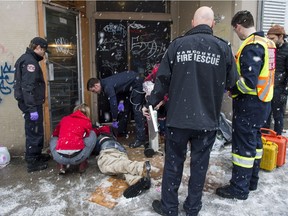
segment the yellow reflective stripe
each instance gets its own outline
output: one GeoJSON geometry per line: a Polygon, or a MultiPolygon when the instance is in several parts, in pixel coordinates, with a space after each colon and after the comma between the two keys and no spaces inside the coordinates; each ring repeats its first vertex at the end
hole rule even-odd
{"type": "Polygon", "coordinates": [[[261,159],[263,154],[263,149],[256,149],[256,154],[255,159],[261,159]]]}
{"type": "Polygon", "coordinates": [[[267,85],[263,88],[263,90],[261,94],[260,95],[260,92],[258,96],[261,101],[265,101],[265,98],[268,94],[270,90],[271,86],[271,82],[269,81],[267,85]]]}
{"type": "MultiPolygon", "coordinates": [[[[268,39],[257,35],[253,35],[250,37],[251,38],[247,40],[247,43],[261,42],[266,43],[268,42],[267,40],[268,39]]],[[[269,44],[270,44],[271,41],[269,39],[269,44]]]]}
{"type": "Polygon", "coordinates": [[[235,154],[232,153],[232,160],[233,164],[246,168],[251,168],[253,167],[255,158],[253,157],[254,158],[249,157],[245,157],[235,154]]]}
{"type": "Polygon", "coordinates": [[[258,85],[264,85],[265,84],[265,80],[258,80],[258,85]]]}
{"type": "Polygon", "coordinates": [[[273,98],[274,84],[274,70],[275,58],[275,54],[276,53],[271,50],[275,50],[275,46],[274,42],[266,38],[255,36],[255,42],[260,44],[265,48],[265,52],[264,63],[263,67],[258,78],[258,82],[257,86],[258,96],[261,101],[268,102],[273,98]]]}
{"type": "Polygon", "coordinates": [[[237,84],[236,82],[239,91],[244,94],[247,93],[254,95],[257,95],[256,89],[252,89],[248,87],[245,83],[244,79],[242,77],[242,79],[240,78],[237,82],[237,84]]]}

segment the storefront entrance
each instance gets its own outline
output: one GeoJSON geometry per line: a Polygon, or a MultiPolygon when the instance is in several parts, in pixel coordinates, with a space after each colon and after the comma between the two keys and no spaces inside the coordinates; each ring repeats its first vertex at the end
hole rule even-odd
{"type": "MultiPolygon", "coordinates": [[[[132,70],[136,71],[145,77],[149,73],[155,64],[160,62],[170,42],[170,22],[160,21],[119,20],[96,20],[95,28],[96,30],[96,69],[98,78],[104,78],[123,71],[132,70]]],[[[108,99],[103,95],[98,96],[99,114],[99,119],[100,123],[111,121],[110,108],[108,99]]]]}

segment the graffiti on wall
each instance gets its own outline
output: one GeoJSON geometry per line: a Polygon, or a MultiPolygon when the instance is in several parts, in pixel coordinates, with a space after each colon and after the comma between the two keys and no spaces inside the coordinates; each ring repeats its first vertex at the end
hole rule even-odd
{"type": "Polygon", "coordinates": [[[13,85],[14,75],[15,72],[14,68],[6,62],[5,63],[5,64],[0,66],[0,92],[4,95],[11,94],[13,85]]]}
{"type": "Polygon", "coordinates": [[[13,89],[13,85],[15,69],[14,68],[14,63],[13,63],[15,59],[13,54],[7,49],[6,49],[4,45],[0,44],[0,60],[1,58],[0,65],[0,103],[2,102],[3,98],[3,96],[12,94],[13,89]]]}

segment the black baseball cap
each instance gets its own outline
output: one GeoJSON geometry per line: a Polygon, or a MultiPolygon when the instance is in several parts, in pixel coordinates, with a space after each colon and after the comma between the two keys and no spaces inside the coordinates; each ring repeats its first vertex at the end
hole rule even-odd
{"type": "Polygon", "coordinates": [[[47,41],[44,39],[40,37],[36,37],[32,39],[31,42],[31,43],[36,45],[40,45],[40,47],[45,49],[47,52],[48,45],[47,41]]]}

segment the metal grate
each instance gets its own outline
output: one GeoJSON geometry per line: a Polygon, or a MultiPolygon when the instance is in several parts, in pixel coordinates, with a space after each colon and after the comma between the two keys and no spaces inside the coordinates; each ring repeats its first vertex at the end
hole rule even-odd
{"type": "Polygon", "coordinates": [[[273,26],[274,24],[278,24],[284,27],[285,25],[285,16],[287,4],[287,1],[285,0],[265,0],[263,1],[262,16],[262,28],[261,28],[265,33],[266,34],[272,25],[273,26]]]}

